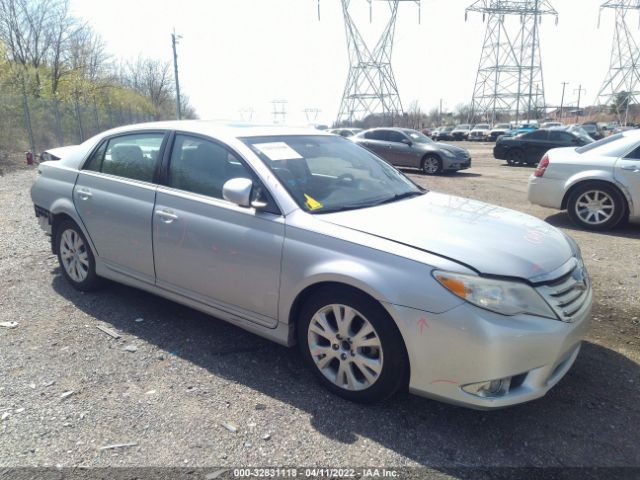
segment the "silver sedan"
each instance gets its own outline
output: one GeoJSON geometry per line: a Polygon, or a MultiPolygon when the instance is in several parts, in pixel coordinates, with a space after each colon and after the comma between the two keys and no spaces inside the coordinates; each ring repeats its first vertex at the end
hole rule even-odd
{"type": "Polygon", "coordinates": [[[628,220],[635,222],[640,222],[640,130],[631,130],[611,136],[578,148],[572,147],[552,149],[543,157],[528,183],[528,198],[532,203],[562,210],[566,209],[571,220],[578,226],[593,230],[609,230],[628,220]]]}
{"type": "Polygon", "coordinates": [[[166,122],[129,126],[105,132],[68,151],[61,160],[41,163],[32,193],[36,216],[51,239],[65,279],[78,290],[95,289],[104,278],[130,285],[201,310],[284,345],[298,344],[305,360],[322,384],[337,394],[354,401],[371,402],[386,398],[403,387],[425,396],[480,409],[508,406],[541,397],[564,376],[576,359],[588,322],[593,292],[576,243],[560,231],[533,217],[484,203],[424,190],[373,153],[341,137],[304,129],[225,126],[202,122],[166,122]]]}

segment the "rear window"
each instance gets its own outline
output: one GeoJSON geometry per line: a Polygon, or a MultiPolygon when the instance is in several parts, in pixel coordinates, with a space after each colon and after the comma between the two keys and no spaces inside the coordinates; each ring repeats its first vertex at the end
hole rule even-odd
{"type": "Polygon", "coordinates": [[[594,154],[607,157],[613,157],[615,158],[623,156],[636,147],[639,141],[638,136],[629,137],[619,133],[593,143],[577,148],[576,152],[580,154],[593,151],[594,154]]]}

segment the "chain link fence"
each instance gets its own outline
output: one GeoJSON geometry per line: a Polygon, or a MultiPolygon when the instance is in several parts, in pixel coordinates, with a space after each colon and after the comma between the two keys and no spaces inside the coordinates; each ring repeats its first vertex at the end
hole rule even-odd
{"type": "Polygon", "coordinates": [[[100,132],[117,126],[154,120],[152,116],[131,106],[124,105],[104,106],[92,101],[81,100],[68,102],[41,98],[31,98],[19,95],[0,95],[0,156],[20,152],[31,151],[36,155],[47,149],[60,146],[77,144],[100,132]]]}

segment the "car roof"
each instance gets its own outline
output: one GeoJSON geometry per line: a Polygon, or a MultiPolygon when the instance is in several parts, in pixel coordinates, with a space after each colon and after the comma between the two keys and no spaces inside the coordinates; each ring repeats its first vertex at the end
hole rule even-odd
{"type": "Polygon", "coordinates": [[[293,126],[279,125],[257,124],[241,122],[229,122],[213,120],[175,120],[171,121],[164,121],[135,124],[119,127],[101,133],[100,136],[105,136],[135,131],[161,129],[164,130],[179,130],[217,137],[231,137],[235,138],[242,137],[285,135],[302,135],[309,134],[328,135],[324,130],[320,130],[307,126],[293,126]]]}

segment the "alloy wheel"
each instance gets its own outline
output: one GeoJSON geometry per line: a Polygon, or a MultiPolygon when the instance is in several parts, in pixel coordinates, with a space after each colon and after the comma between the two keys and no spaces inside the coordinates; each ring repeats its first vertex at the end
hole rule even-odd
{"type": "Polygon", "coordinates": [[[424,159],[423,168],[424,172],[428,174],[434,174],[438,172],[440,167],[438,159],[434,157],[428,157],[424,159]]]}
{"type": "Polygon", "coordinates": [[[383,352],[380,337],[373,326],[366,317],[351,307],[341,304],[333,304],[323,307],[314,314],[309,324],[307,335],[308,345],[313,361],[320,372],[331,382],[341,389],[356,391],[364,390],[372,386],[379,379],[383,365],[383,352]]]}
{"type": "Polygon", "coordinates": [[[65,229],[61,235],[59,248],[62,265],[69,277],[76,282],[83,282],[87,277],[89,273],[89,258],[87,248],[82,238],[78,232],[72,229],[65,229]]]}
{"type": "Polygon", "coordinates": [[[615,215],[615,204],[614,200],[607,192],[600,190],[588,190],[581,194],[578,198],[575,204],[575,214],[586,224],[595,226],[603,224],[610,220],[615,215]]]}

